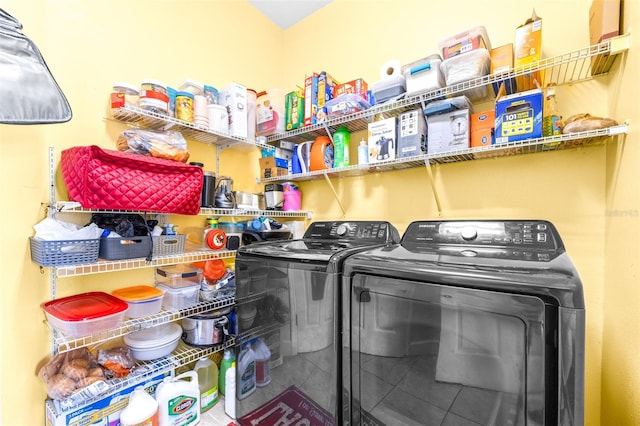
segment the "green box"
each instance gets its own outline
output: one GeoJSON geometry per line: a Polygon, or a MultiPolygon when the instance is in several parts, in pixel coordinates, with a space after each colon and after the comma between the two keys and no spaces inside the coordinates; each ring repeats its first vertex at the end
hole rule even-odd
{"type": "Polygon", "coordinates": [[[304,91],[295,91],[288,93],[285,97],[285,109],[286,129],[287,131],[299,128],[304,124],[304,91]]]}

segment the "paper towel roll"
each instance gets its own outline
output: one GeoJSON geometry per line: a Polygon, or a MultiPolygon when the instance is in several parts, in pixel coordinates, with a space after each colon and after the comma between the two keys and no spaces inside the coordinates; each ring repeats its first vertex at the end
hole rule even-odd
{"type": "Polygon", "coordinates": [[[386,62],[381,66],[380,71],[380,78],[382,79],[387,78],[391,76],[396,76],[401,75],[401,65],[399,60],[394,59],[386,62]]]}

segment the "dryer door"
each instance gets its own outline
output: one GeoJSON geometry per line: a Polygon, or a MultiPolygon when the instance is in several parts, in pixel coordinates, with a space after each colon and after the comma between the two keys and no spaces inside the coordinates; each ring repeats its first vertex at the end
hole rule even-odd
{"type": "Polygon", "coordinates": [[[350,346],[351,361],[345,372],[350,370],[351,416],[353,424],[367,423],[363,417],[386,424],[408,424],[419,425],[475,423],[486,425],[542,425],[545,421],[545,360],[545,325],[550,309],[539,297],[355,274],[351,287],[350,346]]]}

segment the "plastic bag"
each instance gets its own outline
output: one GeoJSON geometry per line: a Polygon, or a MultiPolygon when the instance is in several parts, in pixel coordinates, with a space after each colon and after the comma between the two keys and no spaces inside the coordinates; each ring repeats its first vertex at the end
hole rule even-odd
{"type": "Polygon", "coordinates": [[[98,362],[112,373],[115,378],[123,378],[128,376],[134,365],[133,355],[128,347],[119,346],[111,349],[101,350],[98,351],[98,362]]]}
{"type": "Polygon", "coordinates": [[[594,117],[587,113],[585,114],[576,114],[563,121],[563,134],[586,131],[590,131],[614,126],[619,124],[616,121],[610,118],[594,117]]]}
{"type": "Polygon", "coordinates": [[[129,129],[122,132],[117,141],[117,149],[121,151],[182,162],[187,162],[190,155],[188,150],[186,141],[180,132],[174,131],[156,131],[137,129],[129,129]]]}
{"type": "Polygon", "coordinates": [[[58,220],[53,218],[46,218],[34,226],[36,232],[34,237],[39,239],[51,241],[68,240],[73,240],[96,239],[100,237],[104,229],[99,228],[96,224],[90,224],[84,227],[81,227],[75,224],[58,220]]]}
{"type": "Polygon", "coordinates": [[[38,371],[38,376],[43,379],[47,387],[47,393],[50,398],[58,400],[71,398],[68,404],[72,405],[78,400],[104,393],[109,387],[106,383],[106,378],[103,370],[87,348],[79,348],[71,351],[58,354],[38,371]]]}

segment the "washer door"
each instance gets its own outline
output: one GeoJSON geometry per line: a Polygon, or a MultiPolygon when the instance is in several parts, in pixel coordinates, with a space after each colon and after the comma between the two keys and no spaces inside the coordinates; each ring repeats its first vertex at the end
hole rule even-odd
{"type": "Polygon", "coordinates": [[[351,412],[352,424],[359,424],[369,417],[385,424],[434,425],[472,421],[480,424],[529,425],[544,425],[545,377],[545,341],[543,337],[547,307],[539,297],[361,275],[355,275],[351,286],[350,344],[351,412]]]}

